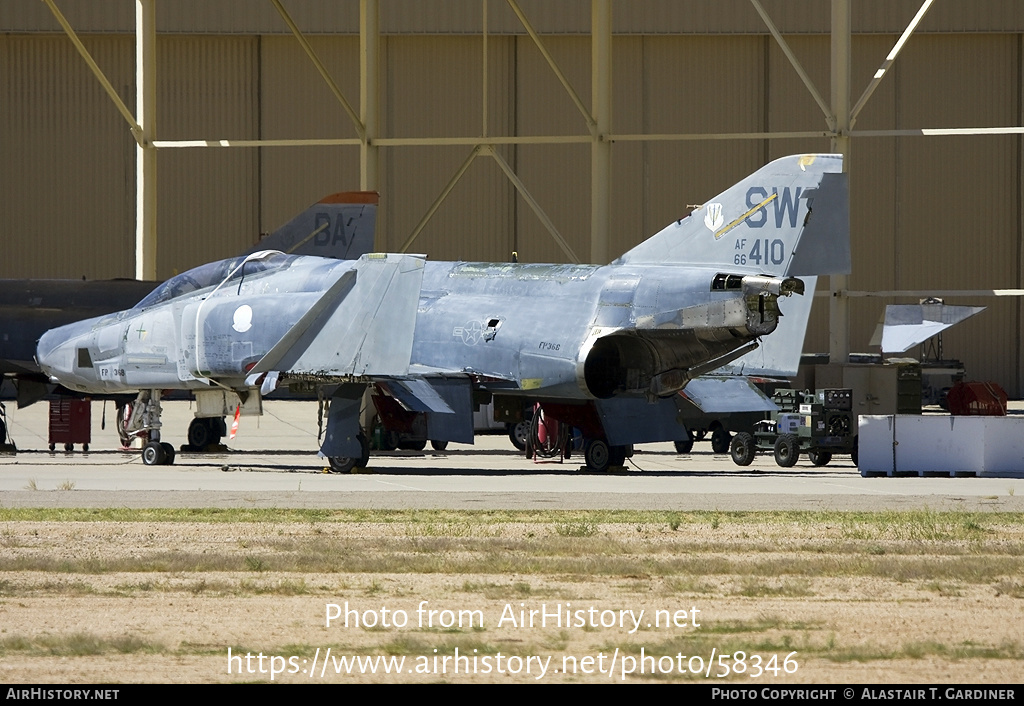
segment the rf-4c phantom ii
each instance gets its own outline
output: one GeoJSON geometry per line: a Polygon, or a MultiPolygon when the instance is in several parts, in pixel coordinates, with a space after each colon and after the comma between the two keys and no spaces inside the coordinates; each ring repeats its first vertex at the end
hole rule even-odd
{"type": "Polygon", "coordinates": [[[744,374],[792,375],[799,357],[817,275],[850,272],[848,189],[840,155],[799,155],[779,158],[605,266],[435,262],[413,254],[368,254],[352,262],[264,251],[203,266],[171,279],[129,310],[51,330],[38,341],[38,362],[46,372],[69,388],[92,393],[138,391],[137,416],[150,438],[141,455],[147,465],[171,462],[174,448],[160,441],[160,390],[191,389],[202,407],[204,396],[220,396],[247,405],[280,385],[302,381],[334,387],[321,452],[340,473],[367,464],[370,446],[358,418],[368,385],[375,397],[425,416],[428,439],[472,443],[474,402],[495,394],[542,402],[558,420],[583,430],[586,465],[600,470],[622,458],[630,444],[683,439],[689,434],[677,421],[677,392],[719,408],[749,403],[729,383],[746,379],[720,377],[721,369],[744,374]],[[788,315],[781,325],[780,298],[798,294],[784,303],[788,315]],[[760,338],[781,329],[758,349],[760,338]]]}

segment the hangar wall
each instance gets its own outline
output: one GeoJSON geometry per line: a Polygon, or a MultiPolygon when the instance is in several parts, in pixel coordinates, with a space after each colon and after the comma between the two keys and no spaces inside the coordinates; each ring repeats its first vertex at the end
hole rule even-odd
{"type": "MultiPolygon", "coordinates": [[[[128,277],[133,273],[135,146],[124,122],[43,6],[37,0],[0,7],[0,195],[1,277],[128,277]]],[[[854,138],[851,157],[854,290],[1024,288],[1022,146],[1019,136],[866,138],[854,138]]],[[[680,13],[677,3],[652,2],[644,12],[615,12],[613,132],[647,134],[824,130],[822,113],[747,3],[715,4],[715,12],[680,13]]],[[[158,22],[159,136],[164,139],[355,137],[353,126],[275,13],[217,3],[217,17],[206,3],[161,3],[158,22]]],[[[358,147],[159,150],[159,268],[162,277],[238,251],[326,193],[358,187],[358,147]]],[[[938,3],[923,32],[913,37],[855,125],[858,130],[1021,125],[1023,15],[1018,2],[992,2],[981,12],[971,3],[938,3]]],[[[382,10],[382,134],[393,137],[479,136],[483,129],[480,2],[453,2],[451,13],[424,13],[422,4],[384,0],[382,10]]],[[[615,143],[613,150],[612,252],[622,252],[771,159],[792,152],[829,150],[827,138],[615,143]]],[[[522,261],[563,261],[565,256],[492,160],[478,157],[410,249],[438,259],[502,260],[516,249],[522,261]]],[[[504,3],[492,3],[489,17],[486,130],[489,135],[586,135],[581,116],[504,3]]],[[[589,247],[590,150],[586,143],[498,147],[576,252],[586,260],[589,247]]],[[[383,148],[380,249],[399,248],[472,148],[452,145],[383,148]]],[[[947,303],[987,304],[989,310],[945,334],[946,353],[964,359],[971,377],[996,380],[1016,397],[1023,395],[1020,299],[947,299],[947,303]]],[[[64,1],[60,4],[126,103],[134,105],[134,44],[131,4],[64,1]]],[[[590,102],[589,3],[522,3],[585,104],[590,102]]],[[[315,1],[295,6],[296,19],[350,101],[359,92],[358,12],[334,13],[315,1]]],[[[853,98],[870,78],[908,20],[887,2],[854,2],[853,98]]],[[[797,17],[790,3],[764,3],[824,96],[829,86],[828,9],[797,17]]],[[[850,333],[854,350],[864,350],[886,299],[856,299],[850,333]]],[[[825,299],[818,300],[806,350],[828,350],[825,299]]]]}

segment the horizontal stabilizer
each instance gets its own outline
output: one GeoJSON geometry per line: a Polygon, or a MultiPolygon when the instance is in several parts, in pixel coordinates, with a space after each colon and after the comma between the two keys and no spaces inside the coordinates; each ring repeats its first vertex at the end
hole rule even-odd
{"type": "Polygon", "coordinates": [[[710,414],[717,414],[735,412],[767,412],[779,409],[774,402],[758,389],[746,377],[700,377],[689,382],[681,394],[688,400],[704,412],[710,414]]]}
{"type": "Polygon", "coordinates": [[[984,310],[986,307],[960,306],[949,306],[939,303],[928,303],[912,305],[886,305],[880,343],[883,353],[904,352],[949,328],[984,310]]]}

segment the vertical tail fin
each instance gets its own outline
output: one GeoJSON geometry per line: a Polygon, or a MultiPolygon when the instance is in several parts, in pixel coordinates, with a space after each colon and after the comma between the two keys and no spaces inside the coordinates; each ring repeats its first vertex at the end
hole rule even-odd
{"type": "Polygon", "coordinates": [[[245,254],[268,249],[278,250],[288,254],[311,255],[336,259],[357,259],[362,255],[374,251],[374,242],[377,206],[380,198],[376,192],[343,192],[327,196],[298,215],[262,240],[245,254]]]}
{"type": "Polygon", "coordinates": [[[616,263],[707,265],[738,273],[753,273],[789,276],[850,273],[848,188],[841,155],[790,155],[773,161],[695,210],[687,217],[669,226],[623,255],[616,263]]]}

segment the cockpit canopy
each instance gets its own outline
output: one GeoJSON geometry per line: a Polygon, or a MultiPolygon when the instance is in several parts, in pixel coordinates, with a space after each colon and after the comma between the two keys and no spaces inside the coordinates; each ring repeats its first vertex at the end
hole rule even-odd
{"type": "Polygon", "coordinates": [[[202,265],[175,276],[161,284],[146,297],[132,308],[136,310],[145,309],[182,296],[189,295],[204,289],[211,289],[221,284],[241,280],[252,276],[287,269],[298,256],[294,255],[286,255],[277,251],[263,251],[245,256],[236,257],[202,265]]]}

